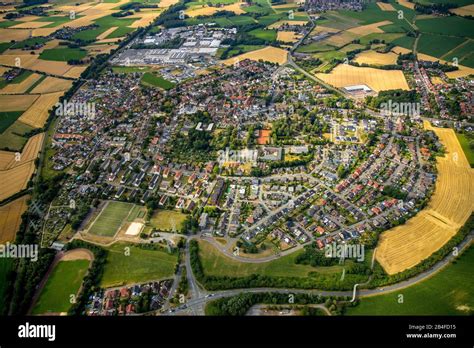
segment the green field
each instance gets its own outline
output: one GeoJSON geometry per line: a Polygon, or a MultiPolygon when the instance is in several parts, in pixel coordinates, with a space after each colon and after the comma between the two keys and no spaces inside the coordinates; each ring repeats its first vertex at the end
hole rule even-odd
{"type": "Polygon", "coordinates": [[[462,17],[456,16],[450,16],[446,17],[438,17],[434,18],[424,19],[417,20],[416,24],[419,29],[422,33],[429,33],[449,36],[466,37],[474,38],[474,23],[470,20],[462,17]]]}
{"type": "Polygon", "coordinates": [[[472,168],[474,168],[474,152],[472,148],[470,147],[470,143],[468,138],[465,134],[456,133],[457,137],[466,156],[472,168]]]}
{"type": "Polygon", "coordinates": [[[12,268],[13,266],[13,259],[3,258],[1,258],[0,261],[0,314],[3,313],[5,304],[4,302],[6,293],[7,279],[8,274],[12,268]]]}
{"type": "Polygon", "coordinates": [[[124,221],[128,216],[134,205],[130,203],[119,202],[115,202],[111,201],[106,206],[101,212],[92,225],[89,230],[89,233],[96,235],[102,236],[113,237],[118,231],[120,227],[124,221]]]}
{"type": "Polygon", "coordinates": [[[248,33],[253,36],[260,39],[268,41],[275,41],[277,37],[277,32],[276,30],[268,29],[256,29],[249,32],[248,33]]]}
{"type": "Polygon", "coordinates": [[[151,226],[161,231],[180,231],[182,224],[186,218],[186,215],[180,212],[171,210],[156,210],[150,220],[151,226]]]}
{"type": "Polygon", "coordinates": [[[0,135],[0,149],[4,149],[7,148],[13,151],[21,151],[21,150],[27,141],[27,137],[21,136],[33,130],[32,127],[23,123],[19,121],[16,121],[2,133],[0,135]]]}
{"type": "Polygon", "coordinates": [[[32,314],[41,314],[67,312],[71,306],[70,297],[72,295],[77,295],[85,275],[89,266],[90,261],[86,260],[76,260],[72,261],[62,261],[57,264],[47,281],[33,310],[32,314]]]}
{"type": "Polygon", "coordinates": [[[459,64],[474,68],[474,40],[465,40],[463,44],[459,46],[454,50],[442,57],[444,60],[451,61],[455,58],[457,58],[459,64]]]}
{"type": "Polygon", "coordinates": [[[471,273],[474,267],[474,248],[470,247],[467,251],[460,255],[456,262],[450,265],[432,277],[417,284],[409,287],[389,294],[365,298],[362,298],[360,304],[355,307],[348,307],[347,312],[348,315],[465,315],[474,313],[474,278],[471,273]],[[403,294],[403,303],[398,303],[399,294],[403,294]]]}
{"type": "Polygon", "coordinates": [[[248,276],[252,274],[260,274],[269,276],[284,277],[308,277],[310,272],[327,273],[342,273],[342,266],[337,265],[328,267],[313,267],[309,265],[295,264],[295,258],[303,251],[298,251],[269,262],[259,263],[246,263],[233,260],[224,255],[219,251],[214,246],[207,242],[199,241],[199,248],[200,258],[206,275],[238,277],[248,276]]]}
{"type": "Polygon", "coordinates": [[[111,68],[114,73],[128,73],[143,72],[147,72],[152,70],[148,67],[130,66],[131,67],[121,66],[115,66],[111,68]]]}
{"type": "Polygon", "coordinates": [[[119,243],[107,248],[108,252],[107,261],[101,283],[101,287],[110,287],[143,282],[154,280],[169,278],[173,276],[175,267],[177,260],[177,256],[160,250],[150,250],[144,249],[128,244],[119,243]],[[128,247],[130,252],[128,256],[125,254],[126,250],[128,247]]]}
{"type": "Polygon", "coordinates": [[[417,50],[418,52],[440,58],[444,55],[458,46],[466,40],[462,38],[428,34],[422,33],[418,43],[417,50]]]}
{"type": "Polygon", "coordinates": [[[73,59],[76,60],[80,60],[87,56],[87,51],[81,49],[75,48],[62,47],[62,48],[47,49],[42,52],[39,57],[40,59],[56,61],[68,61],[73,59]]]}
{"type": "Polygon", "coordinates": [[[1,134],[7,129],[22,115],[23,111],[11,111],[9,112],[0,112],[0,134],[1,134]]]}
{"type": "Polygon", "coordinates": [[[149,85],[162,88],[163,89],[168,90],[174,87],[176,85],[175,84],[171,82],[166,80],[160,76],[158,76],[152,73],[146,72],[142,77],[141,82],[147,85],[149,85]]]}

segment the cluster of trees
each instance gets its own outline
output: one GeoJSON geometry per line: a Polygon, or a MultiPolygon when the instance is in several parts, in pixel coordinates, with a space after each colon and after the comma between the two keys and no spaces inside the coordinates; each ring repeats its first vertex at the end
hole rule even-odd
{"type": "Polygon", "coordinates": [[[325,256],[324,252],[317,249],[316,243],[312,243],[304,247],[304,252],[298,255],[295,259],[295,263],[299,264],[310,265],[314,267],[323,266],[332,266],[338,264],[339,260],[338,258],[330,258],[325,256]]]}
{"type": "Polygon", "coordinates": [[[186,26],[186,22],[184,18],[180,18],[180,12],[186,10],[185,4],[192,0],[185,0],[183,1],[171,6],[166,10],[155,20],[154,25],[157,26],[162,26],[166,28],[170,28],[177,27],[186,26]]]}
{"type": "MultiPolygon", "coordinates": [[[[269,292],[265,293],[243,293],[235,296],[218,299],[211,302],[206,306],[206,315],[223,316],[242,316],[246,314],[251,307],[257,304],[280,305],[299,305],[300,306],[310,304],[325,304],[327,308],[330,308],[331,312],[338,314],[337,301],[347,301],[348,297],[328,297],[326,298],[319,295],[305,294],[294,294],[274,293],[269,292]]],[[[314,315],[318,312],[313,308],[309,307],[303,307],[307,309],[303,311],[303,315],[314,315]]]]}
{"type": "Polygon", "coordinates": [[[388,90],[379,92],[378,96],[370,96],[366,97],[366,102],[369,107],[378,109],[384,103],[389,103],[391,102],[394,106],[396,102],[400,104],[405,103],[415,103],[420,101],[420,95],[414,90],[410,90],[406,91],[406,90],[397,89],[395,90],[388,90]]]}
{"type": "Polygon", "coordinates": [[[383,194],[400,200],[404,200],[407,196],[407,193],[402,191],[396,187],[391,185],[386,185],[383,190],[383,194]]]}
{"type": "Polygon", "coordinates": [[[439,14],[452,15],[449,11],[450,9],[458,7],[459,6],[453,3],[441,3],[423,4],[416,2],[414,8],[416,12],[423,14],[439,14]]]}

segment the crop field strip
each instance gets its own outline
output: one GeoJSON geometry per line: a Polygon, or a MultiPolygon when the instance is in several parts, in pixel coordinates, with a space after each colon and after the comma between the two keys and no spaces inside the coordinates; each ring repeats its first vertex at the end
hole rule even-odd
{"type": "Polygon", "coordinates": [[[425,128],[434,130],[446,148],[447,152],[445,156],[437,159],[438,175],[435,190],[427,207],[404,224],[382,233],[376,255],[377,260],[389,274],[394,274],[414,266],[431,255],[446,243],[468,219],[474,208],[474,174],[453,130],[438,128],[425,124],[425,128]]]}

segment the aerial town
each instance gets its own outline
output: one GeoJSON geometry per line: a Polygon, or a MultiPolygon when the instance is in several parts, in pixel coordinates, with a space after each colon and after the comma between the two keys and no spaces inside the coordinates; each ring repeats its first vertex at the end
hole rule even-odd
{"type": "Polygon", "coordinates": [[[0,244],[33,246],[37,261],[24,257],[0,259],[0,310],[1,315],[108,316],[234,316],[473,315],[472,276],[463,284],[453,280],[460,268],[473,270],[474,252],[470,247],[474,225],[474,78],[472,3],[440,4],[436,1],[389,0],[380,2],[355,0],[259,1],[170,1],[47,2],[16,5],[0,2],[0,33],[9,39],[0,41],[0,103],[5,106],[0,124],[0,244]],[[388,297],[393,293],[426,297],[427,305],[397,307],[388,297]],[[437,292],[450,293],[446,298],[437,298],[437,292]]]}

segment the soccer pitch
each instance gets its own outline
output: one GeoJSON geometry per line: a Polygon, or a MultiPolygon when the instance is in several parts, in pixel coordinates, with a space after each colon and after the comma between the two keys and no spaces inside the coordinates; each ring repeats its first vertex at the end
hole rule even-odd
{"type": "Polygon", "coordinates": [[[103,209],[90,228],[89,233],[100,236],[113,237],[117,232],[126,218],[128,216],[134,205],[135,204],[120,202],[109,202],[103,209]]]}

